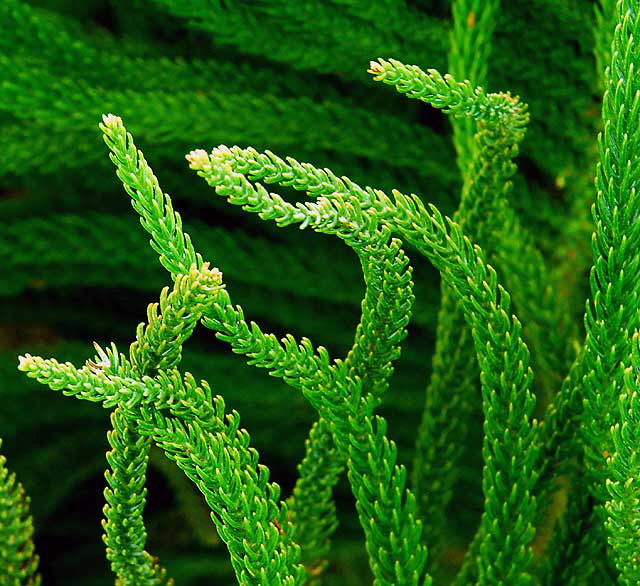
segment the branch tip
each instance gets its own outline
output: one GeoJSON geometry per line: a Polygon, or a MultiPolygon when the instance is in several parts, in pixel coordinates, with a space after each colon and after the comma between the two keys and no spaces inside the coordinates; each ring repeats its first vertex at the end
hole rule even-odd
{"type": "Polygon", "coordinates": [[[22,371],[29,371],[33,363],[33,357],[29,354],[21,355],[17,358],[19,359],[18,369],[22,371]]]}
{"type": "Polygon", "coordinates": [[[369,66],[368,73],[370,73],[376,75],[384,72],[384,68],[383,67],[379,61],[375,61],[371,60],[369,66]]]}
{"type": "Polygon", "coordinates": [[[123,125],[122,119],[120,117],[110,113],[108,114],[103,114],[102,119],[103,123],[106,127],[115,128],[123,125]]]}
{"type": "Polygon", "coordinates": [[[209,166],[209,157],[207,153],[204,149],[195,149],[188,153],[185,157],[189,163],[190,168],[195,169],[203,169],[209,166]]]}

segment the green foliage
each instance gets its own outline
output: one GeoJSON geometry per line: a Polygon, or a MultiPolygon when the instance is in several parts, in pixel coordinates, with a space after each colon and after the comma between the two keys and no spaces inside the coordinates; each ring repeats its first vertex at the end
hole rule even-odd
{"type": "Polygon", "coordinates": [[[639,465],[637,452],[634,448],[637,444],[638,396],[637,392],[638,384],[637,375],[638,361],[640,357],[638,346],[638,333],[633,338],[632,366],[625,372],[627,391],[620,396],[619,405],[620,412],[619,421],[611,429],[613,444],[615,451],[607,462],[609,470],[607,485],[609,496],[606,507],[609,516],[607,520],[608,538],[613,548],[617,566],[620,570],[622,584],[636,584],[640,578],[640,562],[634,545],[639,529],[640,518],[637,513],[639,498],[638,487],[639,465]]]}
{"type": "Polygon", "coordinates": [[[638,202],[640,14],[632,0],[531,2],[404,0],[258,1],[93,0],[78,6],[64,0],[6,0],[0,9],[0,126],[2,130],[0,212],[0,290],[5,307],[0,312],[0,437],[34,507],[0,456],[0,584],[39,584],[37,570],[63,583],[104,584],[109,569],[98,561],[102,549],[118,585],[200,584],[202,580],[249,585],[416,585],[638,584],[640,367],[638,202]],[[100,148],[94,126],[102,114],[102,132],[118,182],[100,148]],[[143,230],[116,193],[123,185],[143,230]],[[90,339],[111,340],[87,358],[90,339]],[[178,165],[186,151],[191,175],[178,165]],[[77,540],[58,553],[62,537],[77,540]]]}
{"type": "Polygon", "coordinates": [[[33,530],[32,518],[29,514],[29,500],[21,484],[17,482],[15,474],[8,471],[5,457],[0,455],[0,566],[3,572],[2,582],[8,585],[23,585],[36,586],[40,584],[40,577],[36,572],[38,564],[38,557],[34,552],[35,548],[32,540],[33,530]]]}

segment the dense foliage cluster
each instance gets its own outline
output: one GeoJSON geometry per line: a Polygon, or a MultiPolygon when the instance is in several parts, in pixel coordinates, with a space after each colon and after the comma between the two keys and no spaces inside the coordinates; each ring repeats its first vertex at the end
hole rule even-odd
{"type": "Polygon", "coordinates": [[[639,584],[640,362],[640,195],[640,11],[632,0],[500,2],[496,0],[340,0],[322,1],[106,0],[86,2],[4,0],[0,5],[0,123],[2,127],[0,217],[3,311],[0,323],[0,432],[12,472],[0,455],[0,575],[10,584],[61,583],[109,584],[141,585],[220,583],[256,585],[639,584]],[[94,128],[99,121],[109,160],[94,128]]]}

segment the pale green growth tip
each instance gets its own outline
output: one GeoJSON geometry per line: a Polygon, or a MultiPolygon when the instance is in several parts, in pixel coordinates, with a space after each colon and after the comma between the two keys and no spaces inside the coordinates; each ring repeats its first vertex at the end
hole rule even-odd
{"type": "Polygon", "coordinates": [[[380,61],[377,61],[371,60],[369,66],[368,73],[375,75],[383,74],[385,70],[381,63],[385,62],[381,59],[378,60],[380,61]]]}
{"type": "Polygon", "coordinates": [[[33,358],[29,353],[25,355],[21,355],[17,358],[19,358],[19,362],[18,369],[24,372],[28,371],[33,370],[35,364],[33,358]]]}
{"type": "Polygon", "coordinates": [[[224,175],[233,173],[233,169],[232,165],[233,159],[233,152],[227,147],[222,145],[213,149],[210,155],[204,149],[197,149],[190,152],[186,156],[190,168],[199,172],[206,174],[211,174],[214,170],[217,172],[222,171],[224,175]]]}
{"type": "MultiPolygon", "coordinates": [[[[382,81],[386,77],[388,73],[392,73],[398,69],[410,67],[416,67],[414,66],[408,66],[402,62],[394,59],[388,59],[378,58],[378,60],[371,60],[367,72],[375,76],[374,79],[377,81],[382,81]]],[[[425,71],[420,70],[420,71],[429,75],[435,75],[440,76],[440,73],[436,70],[432,69],[428,69],[425,71]]],[[[443,79],[449,82],[449,79],[454,80],[449,74],[444,74],[443,79]]]]}
{"type": "Polygon", "coordinates": [[[85,364],[89,369],[92,373],[102,372],[106,368],[110,368],[111,364],[110,360],[107,354],[101,347],[98,343],[94,341],[93,344],[96,350],[99,361],[87,360],[85,364]]]}
{"type": "Polygon", "coordinates": [[[518,96],[513,96],[508,92],[487,93],[480,87],[473,87],[468,80],[460,81],[447,73],[441,74],[436,68],[423,70],[415,65],[408,65],[396,59],[380,59],[370,62],[368,72],[374,75],[374,81],[382,81],[396,87],[399,92],[426,102],[446,111],[455,112],[459,115],[464,114],[480,120],[484,119],[496,122],[497,118],[507,117],[514,130],[519,131],[526,126],[529,118],[526,104],[522,103],[518,96]]]}
{"type": "Polygon", "coordinates": [[[110,113],[108,114],[103,114],[102,118],[104,127],[111,128],[119,128],[124,127],[123,121],[120,117],[110,113]]]}
{"type": "Polygon", "coordinates": [[[211,170],[211,165],[209,156],[204,149],[197,149],[188,153],[185,157],[189,163],[190,169],[201,170],[211,170]]]}
{"type": "Polygon", "coordinates": [[[193,264],[189,272],[188,277],[195,280],[196,278],[201,284],[204,291],[212,291],[224,288],[224,284],[222,282],[222,272],[216,267],[210,267],[210,263],[206,262],[198,269],[197,264],[193,264]]]}
{"type": "MultiPolygon", "coordinates": [[[[56,368],[66,366],[53,359],[45,359],[39,356],[33,356],[29,354],[18,356],[19,360],[18,369],[24,372],[29,376],[35,377],[40,375],[43,371],[50,375],[52,367],[55,371],[56,368]]],[[[68,362],[67,365],[71,366],[68,362]]]]}
{"type": "Polygon", "coordinates": [[[224,145],[220,145],[212,150],[210,156],[204,149],[197,149],[190,152],[185,156],[190,165],[190,168],[197,170],[210,171],[214,165],[217,166],[228,163],[233,159],[233,154],[230,148],[224,145]]]}
{"type": "MultiPolygon", "coordinates": [[[[233,153],[231,149],[225,145],[220,145],[213,149],[211,154],[211,158],[220,161],[225,161],[229,160],[233,158],[233,153]]],[[[238,148],[237,146],[233,148],[238,148]]]]}

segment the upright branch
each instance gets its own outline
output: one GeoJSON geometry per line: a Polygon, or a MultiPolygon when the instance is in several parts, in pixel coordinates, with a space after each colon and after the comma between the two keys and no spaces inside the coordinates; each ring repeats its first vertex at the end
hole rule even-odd
{"type": "MultiPolygon", "coordinates": [[[[357,243],[370,236],[381,222],[388,225],[429,258],[451,284],[459,297],[464,300],[465,313],[475,334],[476,350],[483,355],[483,393],[488,421],[485,442],[485,493],[489,499],[483,526],[493,526],[492,531],[484,531],[483,569],[492,580],[497,571],[504,571],[509,579],[526,576],[530,554],[527,546],[532,537],[536,506],[531,491],[535,481],[536,446],[531,443],[533,428],[530,418],[535,402],[530,392],[531,378],[526,347],[521,339],[519,322],[508,314],[510,302],[508,295],[499,290],[495,273],[461,233],[459,226],[444,218],[434,209],[427,211],[417,198],[395,193],[393,199],[376,190],[365,190],[346,179],[341,182],[354,191],[346,198],[320,196],[316,202],[291,204],[275,193],[270,193],[260,184],[253,185],[231,167],[227,153],[218,149],[210,156],[199,150],[189,156],[190,164],[229,202],[283,225],[298,224],[303,228],[308,226],[320,232],[334,234],[349,243],[357,243]],[[507,499],[507,494],[515,484],[517,496],[507,499]],[[522,469],[527,469],[527,482],[521,483],[522,469]],[[514,505],[504,510],[502,497],[514,505]],[[498,566],[493,565],[496,556],[504,561],[498,566]]],[[[439,82],[442,78],[432,73],[437,88],[456,96],[435,96],[440,103],[463,104],[462,95],[478,95],[489,108],[470,104],[464,108],[495,121],[512,111],[497,99],[487,99],[482,90],[472,91],[464,84],[439,82]]]]}
{"type": "MultiPolygon", "coordinates": [[[[415,66],[406,66],[396,61],[371,62],[370,71],[376,79],[395,86],[399,92],[424,101],[455,115],[472,117],[482,126],[478,136],[479,154],[475,162],[476,166],[463,194],[461,219],[471,232],[482,238],[490,251],[498,248],[493,231],[482,225],[484,218],[479,211],[484,206],[494,206],[495,212],[486,223],[488,227],[504,221],[504,194],[509,188],[508,180],[516,169],[510,159],[517,153],[517,146],[522,139],[528,118],[526,109],[517,99],[507,94],[487,94],[480,88],[473,89],[469,82],[458,82],[450,75],[441,76],[436,70],[423,71],[415,66]]],[[[491,510],[495,487],[494,458],[506,462],[499,437],[513,425],[532,437],[534,427],[529,420],[534,403],[530,390],[531,374],[528,368],[528,351],[521,339],[512,349],[519,357],[516,363],[509,361],[501,367],[495,362],[490,369],[487,364],[487,344],[494,344],[481,339],[480,331],[487,326],[478,327],[478,305],[472,310],[467,308],[465,317],[474,334],[483,390],[483,406],[486,420],[483,453],[485,464],[483,483],[486,505],[478,536],[471,548],[471,560],[478,557],[480,579],[489,583],[500,579],[498,571],[515,572],[510,561],[501,566],[496,562],[495,551],[507,554],[502,540],[513,539],[509,529],[492,536],[487,534],[495,516],[500,518],[497,507],[491,510]],[[504,416],[517,404],[524,420],[503,421],[496,408],[493,393],[503,401],[504,416]],[[491,378],[505,384],[510,376],[515,377],[504,387],[503,396],[492,387],[491,378]],[[518,399],[515,393],[520,383],[522,393],[518,399]],[[491,431],[493,424],[495,437],[491,431]]],[[[395,199],[405,205],[399,206],[398,213],[387,216],[407,240],[432,259],[434,252],[424,246],[428,241],[417,226],[425,225],[425,219],[418,221],[424,208],[417,198],[410,199],[397,195],[395,199]]],[[[520,526],[520,539],[517,554],[519,571],[510,574],[510,580],[528,580],[527,567],[531,557],[527,546],[532,537],[536,505],[532,493],[536,478],[532,476],[520,496],[523,509],[529,526],[520,526]]],[[[511,449],[524,457],[529,470],[537,459],[537,448],[516,442],[511,449]]],[[[448,273],[444,271],[443,278],[453,289],[463,308],[469,302],[464,293],[450,281],[448,273]]],[[[508,474],[516,487],[519,472],[513,468],[508,474]]],[[[518,338],[520,334],[520,323],[514,318],[513,326],[518,338]]],[[[499,330],[492,327],[489,339],[499,330]]]]}
{"type": "Polygon", "coordinates": [[[640,335],[636,331],[633,337],[633,347],[630,365],[625,369],[624,378],[626,389],[619,398],[617,420],[611,431],[615,451],[607,460],[608,475],[606,485],[609,496],[605,506],[608,516],[605,524],[608,534],[608,540],[612,547],[622,583],[629,586],[640,583],[640,560],[638,556],[638,537],[640,531],[640,458],[637,447],[640,441],[640,335]]]}
{"type": "MultiPolygon", "coordinates": [[[[33,520],[29,513],[30,498],[25,494],[23,486],[16,480],[16,476],[7,469],[5,456],[0,455],[0,572],[4,583],[28,586],[40,586],[41,578],[37,571],[39,560],[33,541],[33,520]]],[[[0,447],[3,445],[0,439],[0,447]]]]}
{"type": "Polygon", "coordinates": [[[587,303],[585,321],[587,334],[585,344],[584,411],[582,421],[582,431],[590,490],[601,506],[606,500],[607,456],[615,451],[610,428],[616,421],[618,397],[623,393],[623,363],[632,353],[632,333],[639,328],[640,282],[637,277],[640,266],[640,144],[640,80],[636,71],[640,58],[640,15],[634,1],[619,1],[617,5],[617,23],[612,43],[611,62],[605,74],[605,91],[603,99],[603,131],[599,138],[600,161],[596,175],[596,201],[592,210],[595,226],[592,242],[594,263],[590,274],[591,300],[587,303]]]}
{"type": "MultiPolygon", "coordinates": [[[[471,332],[466,325],[462,308],[456,296],[446,282],[441,281],[441,296],[431,374],[425,395],[425,405],[416,438],[412,472],[412,485],[417,495],[420,512],[425,523],[427,544],[442,552],[446,545],[440,537],[446,520],[446,512],[460,468],[468,425],[474,407],[480,403],[480,395],[477,389],[479,376],[471,332]]],[[[476,136],[476,122],[472,117],[452,118],[453,139],[457,152],[457,162],[462,174],[463,190],[454,219],[464,226],[469,237],[490,252],[495,241],[493,229],[498,222],[499,211],[505,208],[502,196],[507,185],[500,182],[509,178],[512,165],[509,160],[512,149],[501,150],[487,135],[486,129],[476,136]],[[497,166],[507,170],[506,177],[491,177],[496,157],[506,160],[506,164],[497,166]],[[479,141],[484,143],[483,156],[478,156],[479,141]]],[[[479,3],[474,0],[460,0],[453,3],[453,27],[450,35],[449,70],[454,77],[485,86],[488,54],[491,46],[492,32],[498,1],[479,3]]]]}
{"type": "MultiPolygon", "coordinates": [[[[377,585],[403,583],[409,584],[430,583],[430,576],[424,574],[427,550],[420,544],[421,524],[415,520],[415,497],[405,489],[406,473],[403,467],[397,465],[395,444],[386,439],[386,424],[383,418],[371,415],[385,386],[385,377],[391,373],[390,361],[399,355],[396,346],[404,337],[412,299],[409,275],[405,274],[406,260],[397,240],[387,244],[390,231],[380,231],[372,217],[364,230],[346,218],[321,219],[315,211],[310,218],[305,213],[313,203],[293,206],[276,194],[268,194],[261,184],[252,184],[244,175],[233,170],[234,156],[228,148],[218,148],[210,156],[199,150],[188,154],[189,163],[222,195],[267,219],[274,219],[281,225],[297,220],[321,232],[336,233],[360,254],[363,261],[368,293],[365,297],[362,317],[353,348],[345,361],[336,361],[331,369],[319,364],[318,371],[297,383],[321,416],[316,432],[326,424],[343,459],[347,461],[349,476],[362,526],[365,532],[371,567],[377,585]],[[392,509],[403,510],[402,517],[393,516],[392,509]],[[381,297],[378,287],[387,293],[381,297]],[[333,395],[327,395],[327,389],[332,389],[333,395]],[[341,227],[334,230],[337,221],[341,227]]],[[[263,335],[255,323],[250,328],[227,313],[224,318],[210,323],[214,328],[225,333],[221,338],[230,342],[236,352],[248,354],[255,365],[272,369],[271,374],[293,378],[291,370],[273,369],[273,365],[292,352],[299,369],[309,354],[310,347],[302,354],[305,344],[297,345],[291,336],[285,339],[284,349],[273,337],[263,335]]],[[[317,472],[322,468],[310,467],[303,460],[303,472],[317,472]]],[[[331,467],[329,480],[337,478],[337,472],[331,467]]]]}
{"type": "MultiPolygon", "coordinates": [[[[468,80],[472,85],[485,87],[487,83],[487,74],[489,67],[489,59],[494,43],[493,33],[501,0],[455,0],[452,4],[453,25],[450,32],[450,45],[448,53],[448,71],[454,78],[468,80]]],[[[453,140],[457,154],[457,163],[465,183],[469,180],[469,166],[473,163],[475,147],[474,143],[475,123],[471,117],[452,120],[453,140]]]]}

